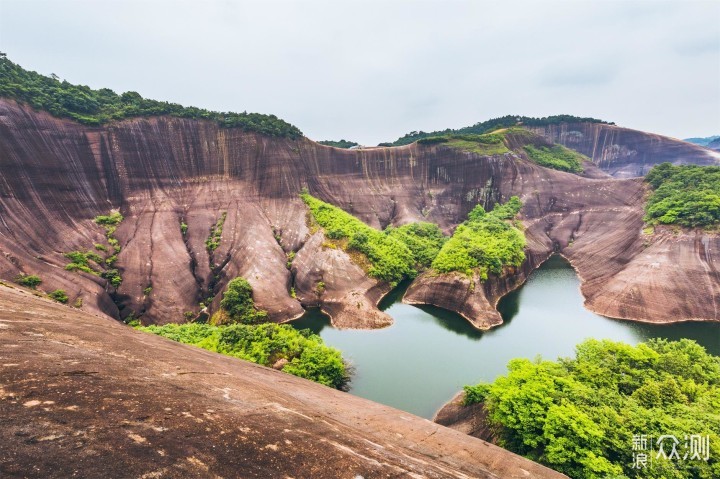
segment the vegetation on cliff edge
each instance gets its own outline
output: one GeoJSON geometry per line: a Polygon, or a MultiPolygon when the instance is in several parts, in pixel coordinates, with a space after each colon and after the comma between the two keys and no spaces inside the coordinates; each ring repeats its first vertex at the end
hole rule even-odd
{"type": "Polygon", "coordinates": [[[524,252],[525,240],[523,233],[507,221],[515,217],[522,206],[518,197],[513,197],[503,205],[497,204],[488,214],[481,205],[477,205],[468,215],[468,219],[457,227],[451,238],[445,243],[432,263],[432,269],[441,273],[458,272],[469,275],[476,272],[482,281],[487,279],[489,273],[501,275],[506,267],[516,267],[521,265],[525,258],[524,252]]]}
{"type": "Polygon", "coordinates": [[[349,380],[349,374],[339,351],[324,344],[322,339],[307,329],[298,331],[290,326],[271,323],[256,325],[236,324],[224,326],[216,326],[208,324],[190,323],[186,324],[169,324],[162,326],[139,326],[140,330],[160,335],[173,340],[249,361],[266,366],[273,366],[287,373],[314,381],[338,389],[343,389],[349,380]]]}
{"type": "Polygon", "coordinates": [[[7,59],[4,54],[0,54],[0,97],[11,98],[30,105],[34,108],[44,110],[57,117],[69,118],[85,125],[98,126],[109,122],[128,118],[167,115],[184,118],[213,120],[221,127],[241,129],[278,137],[299,138],[303,133],[296,127],[272,115],[253,113],[216,112],[194,107],[187,107],[174,103],[165,102],[143,98],[139,93],[130,91],[119,95],[110,89],[104,88],[95,90],[83,85],[76,85],[58,79],[56,75],[46,76],[25,69],[7,59]]]}
{"type": "Polygon", "coordinates": [[[350,141],[348,140],[342,139],[338,141],[329,140],[317,141],[322,145],[346,149],[356,146],[359,146],[357,142],[350,141]]]}
{"type": "Polygon", "coordinates": [[[695,342],[687,339],[676,341],[654,339],[634,346],[607,340],[588,340],[577,346],[575,357],[552,361],[513,359],[508,363],[508,375],[497,378],[493,383],[465,387],[465,404],[484,402],[489,421],[501,446],[576,478],[661,478],[672,479],[720,477],[720,358],[709,354],[695,342]],[[709,450],[698,458],[682,460],[691,435],[709,436],[709,450]],[[662,446],[668,457],[675,444],[680,459],[658,458],[658,440],[664,435],[675,436],[679,444],[667,437],[662,446]],[[648,453],[649,465],[637,469],[637,454],[648,453]],[[646,438],[645,449],[653,448],[653,452],[640,449],[642,436],[646,438]]]}
{"type": "Polygon", "coordinates": [[[567,172],[580,173],[583,171],[582,161],[588,160],[585,156],[561,145],[556,145],[550,146],[539,146],[525,145],[524,149],[530,159],[541,166],[567,172]]]}
{"type": "Polygon", "coordinates": [[[313,221],[324,229],[326,238],[340,242],[340,246],[349,252],[358,252],[365,256],[370,265],[367,271],[368,275],[394,285],[405,278],[417,276],[417,268],[428,265],[444,241],[443,235],[437,226],[429,223],[418,223],[414,225],[407,225],[397,228],[389,228],[384,233],[367,225],[357,218],[339,208],[315,198],[305,191],[300,195],[308,207],[313,221]]]}
{"type": "Polygon", "coordinates": [[[399,146],[412,143],[423,138],[434,137],[452,134],[483,134],[499,129],[522,125],[523,126],[541,126],[554,125],[564,123],[609,123],[598,119],[581,117],[569,115],[557,115],[540,118],[512,115],[508,115],[503,117],[495,118],[466,127],[457,129],[448,129],[440,131],[431,132],[415,131],[409,133],[391,143],[383,143],[382,146],[399,146]]]}
{"type": "Polygon", "coordinates": [[[487,134],[452,134],[422,138],[417,143],[422,145],[443,144],[446,146],[487,156],[505,153],[509,151],[504,142],[504,135],[496,133],[491,133],[487,134]]]}
{"type": "Polygon", "coordinates": [[[645,178],[653,190],[648,199],[646,210],[645,221],[653,225],[658,224],[676,224],[687,227],[708,227],[720,225],[720,167],[712,166],[682,165],[677,167],[669,163],[663,163],[650,170],[645,178]]]}

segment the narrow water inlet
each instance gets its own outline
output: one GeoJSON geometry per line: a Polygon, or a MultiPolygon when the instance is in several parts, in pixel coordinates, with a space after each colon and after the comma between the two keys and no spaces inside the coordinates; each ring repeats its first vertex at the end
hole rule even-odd
{"type": "Polygon", "coordinates": [[[330,325],[329,318],[318,310],[312,310],[291,324],[298,329],[309,328],[321,336],[328,345],[338,348],[356,369],[351,384],[350,393],[376,401],[428,418],[465,385],[493,379],[505,373],[507,361],[517,357],[533,358],[539,355],[546,359],[572,355],[575,345],[589,338],[618,340],[633,344],[655,337],[674,339],[687,338],[695,340],[714,355],[720,355],[720,323],[684,323],[657,325],[605,318],[585,309],[576,273],[565,258],[555,255],[533,272],[523,286],[504,297],[498,306],[505,324],[485,332],[478,331],[457,314],[431,306],[411,306],[400,302],[408,283],[402,284],[379,304],[396,322],[390,327],[372,331],[338,330],[330,325]]]}

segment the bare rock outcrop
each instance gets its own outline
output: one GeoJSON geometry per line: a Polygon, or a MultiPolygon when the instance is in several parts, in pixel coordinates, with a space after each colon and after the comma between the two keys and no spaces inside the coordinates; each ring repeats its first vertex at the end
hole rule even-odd
{"type": "Polygon", "coordinates": [[[274,370],[134,330],[106,317],[97,317],[0,284],[0,432],[0,476],[35,478],[98,477],[240,477],[247,478],[292,477],[336,478],[341,477],[514,478],[560,478],[567,477],[493,445],[404,412],[274,370]]]}
{"type": "Polygon", "coordinates": [[[376,308],[381,298],[390,291],[390,286],[368,277],[360,266],[353,262],[346,252],[325,241],[325,237],[322,231],[318,231],[309,238],[292,263],[292,270],[295,277],[295,290],[298,298],[303,305],[310,307],[319,307],[330,316],[333,326],[340,328],[369,329],[381,328],[392,324],[392,318],[376,308]]]}
{"type": "Polygon", "coordinates": [[[463,405],[464,391],[460,391],[438,411],[436,413],[432,420],[436,423],[463,433],[491,443],[497,443],[497,438],[487,421],[487,411],[483,403],[475,403],[467,406],[463,405]]]}

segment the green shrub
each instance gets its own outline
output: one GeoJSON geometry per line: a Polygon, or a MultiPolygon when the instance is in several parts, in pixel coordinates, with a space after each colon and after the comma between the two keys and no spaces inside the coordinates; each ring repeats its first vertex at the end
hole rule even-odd
{"type": "Polygon", "coordinates": [[[581,173],[583,170],[582,162],[587,158],[580,154],[561,145],[545,146],[535,147],[527,144],[524,148],[529,158],[536,163],[542,166],[562,171],[577,173],[581,173]]]}
{"type": "Polygon", "coordinates": [[[33,72],[25,70],[3,56],[0,60],[0,97],[12,98],[48,112],[54,116],[68,118],[87,125],[96,126],[127,118],[166,115],[184,118],[203,119],[214,121],[222,128],[238,128],[271,136],[293,138],[300,138],[303,134],[298,128],[272,115],[253,113],[216,112],[194,107],[184,107],[178,104],[147,99],[135,92],[126,92],[120,95],[107,88],[95,90],[83,85],[75,85],[33,72]]]}
{"type": "Polygon", "coordinates": [[[124,218],[123,215],[118,212],[114,212],[109,215],[100,215],[95,218],[94,221],[97,224],[105,226],[116,226],[122,222],[124,218]]]}
{"type": "Polygon", "coordinates": [[[687,227],[708,227],[720,224],[720,167],[690,165],[674,166],[669,163],[664,163],[654,167],[645,178],[653,190],[648,199],[646,210],[645,221],[652,225],[661,224],[676,224],[687,227]]]}
{"type": "Polygon", "coordinates": [[[209,235],[205,243],[208,250],[211,253],[218,248],[221,240],[223,229],[224,223],[227,216],[227,212],[223,212],[217,222],[211,226],[209,235]]]}
{"type": "Polygon", "coordinates": [[[469,275],[476,271],[482,281],[487,279],[489,273],[500,275],[504,272],[504,268],[510,266],[517,267],[521,265],[525,258],[524,250],[525,240],[523,233],[506,221],[516,215],[522,205],[518,197],[512,197],[505,205],[497,205],[491,213],[486,213],[481,205],[477,205],[468,215],[468,220],[457,227],[452,237],[445,243],[432,263],[432,269],[441,273],[458,272],[469,275]]]}
{"type": "Polygon", "coordinates": [[[48,293],[48,297],[49,297],[58,302],[65,304],[67,303],[69,299],[65,291],[60,289],[58,289],[48,293]]]}
{"type": "Polygon", "coordinates": [[[92,258],[99,259],[98,263],[102,263],[102,259],[94,253],[91,253],[79,251],[72,251],[74,252],[65,253],[64,256],[72,261],[64,268],[69,271],[81,271],[98,276],[100,273],[93,268],[89,263],[92,258]]]}
{"type": "Polygon", "coordinates": [[[30,275],[20,274],[15,278],[15,282],[21,285],[32,289],[36,289],[42,282],[42,281],[39,277],[35,275],[30,275]]]}
{"type": "Polygon", "coordinates": [[[117,289],[122,283],[122,279],[117,269],[109,269],[102,272],[100,276],[108,281],[113,287],[117,289]]]}
{"type": "Polygon", "coordinates": [[[467,385],[463,387],[464,392],[462,404],[466,406],[473,404],[480,403],[484,402],[489,393],[490,385],[481,383],[476,385],[467,385]]]}
{"type": "Polygon", "coordinates": [[[247,324],[258,323],[267,320],[267,312],[256,309],[254,304],[252,287],[248,281],[241,277],[237,277],[229,282],[226,290],[223,295],[220,305],[227,314],[230,322],[234,322],[247,324]]]}
{"type": "Polygon", "coordinates": [[[298,331],[288,325],[280,325],[272,323],[257,325],[236,324],[225,326],[215,326],[207,324],[191,323],[189,324],[140,327],[138,329],[160,335],[170,339],[246,360],[266,366],[273,366],[280,358],[288,361],[282,370],[291,374],[318,382],[328,386],[340,389],[345,387],[349,379],[348,373],[339,351],[324,344],[321,338],[307,330],[298,331]]]}
{"type": "MultiPolygon", "coordinates": [[[[466,403],[484,402],[490,425],[496,432],[503,447],[549,466],[572,477],[593,478],[615,477],[650,478],[720,477],[720,358],[709,354],[695,342],[687,339],[676,341],[656,339],[633,346],[607,340],[589,340],[577,346],[575,358],[562,359],[556,362],[513,358],[508,365],[508,374],[491,383],[466,388],[466,403]],[[652,467],[633,469],[633,437],[641,434],[656,440],[662,435],[673,435],[681,441],[694,434],[710,435],[710,457],[709,461],[655,460],[652,467]]],[[[682,454],[682,443],[677,450],[682,454]]]]}

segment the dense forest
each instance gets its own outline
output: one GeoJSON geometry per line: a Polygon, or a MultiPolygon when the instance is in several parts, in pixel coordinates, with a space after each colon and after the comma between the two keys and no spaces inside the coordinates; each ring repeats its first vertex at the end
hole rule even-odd
{"type": "Polygon", "coordinates": [[[464,404],[484,403],[488,420],[501,446],[576,478],[653,478],[676,479],[697,478],[708,479],[720,477],[720,358],[709,354],[695,342],[687,339],[676,341],[656,339],[634,346],[607,340],[588,340],[576,347],[576,357],[553,361],[514,359],[508,365],[508,375],[497,378],[493,383],[465,387],[464,404]],[[691,448],[692,436],[695,441],[695,452],[691,448]],[[666,456],[657,456],[661,447],[666,456]],[[674,446],[679,457],[671,455],[674,446]],[[707,449],[696,447],[707,444],[707,449]]]}
{"type": "Polygon", "coordinates": [[[449,129],[431,132],[415,131],[409,133],[391,143],[381,143],[380,146],[399,146],[409,144],[423,138],[453,134],[481,134],[491,132],[498,129],[521,125],[526,126],[541,126],[565,123],[589,122],[590,123],[609,123],[602,120],[586,117],[580,117],[569,115],[557,115],[539,118],[514,115],[506,115],[506,116],[495,118],[466,127],[455,129],[449,129]]]}
{"type": "Polygon", "coordinates": [[[720,224],[720,167],[712,166],[682,165],[677,167],[669,163],[663,163],[656,166],[646,175],[645,179],[650,185],[653,190],[648,199],[646,210],[645,221],[652,225],[659,224],[676,224],[687,227],[712,227],[720,224]]]}
{"type": "Polygon", "coordinates": [[[481,281],[487,280],[489,272],[500,276],[506,267],[516,267],[521,265],[524,260],[525,237],[519,229],[509,223],[518,213],[523,205],[517,196],[513,196],[504,205],[497,204],[491,212],[486,212],[482,205],[478,205],[470,212],[466,221],[458,226],[451,237],[444,245],[432,263],[432,269],[441,273],[459,272],[468,275],[477,273],[481,281]]]}
{"type": "Polygon", "coordinates": [[[29,105],[38,110],[44,110],[57,117],[68,118],[86,125],[96,126],[127,118],[166,115],[184,118],[212,120],[225,128],[238,128],[277,137],[298,138],[302,136],[302,132],[296,127],[272,115],[253,113],[216,112],[194,107],[185,107],[178,104],[142,98],[139,93],[130,91],[120,94],[106,88],[95,90],[83,85],[75,85],[59,79],[56,75],[46,76],[25,69],[7,59],[5,54],[0,53],[0,97],[11,98],[29,105]]]}

